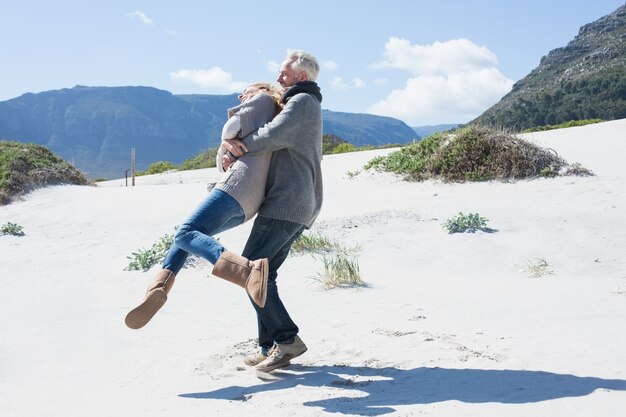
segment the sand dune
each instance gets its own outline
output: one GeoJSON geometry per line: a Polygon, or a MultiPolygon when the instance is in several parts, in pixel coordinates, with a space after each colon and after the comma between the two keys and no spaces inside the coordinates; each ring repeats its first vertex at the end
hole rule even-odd
{"type": "MultiPolygon", "coordinates": [[[[1,236],[0,349],[0,408],[3,416],[257,416],[264,412],[277,416],[365,415],[502,416],[621,416],[626,402],[626,176],[621,159],[626,152],[626,119],[593,125],[524,135],[528,139],[551,148],[571,162],[578,162],[598,174],[593,177],[569,177],[505,183],[443,184],[438,182],[406,183],[388,174],[356,173],[367,160],[388,150],[329,156],[324,159],[325,201],[320,218],[310,233],[321,233],[347,246],[356,246],[361,275],[370,288],[326,290],[313,278],[323,269],[320,260],[307,255],[290,257],[279,272],[280,291],[310,350],[270,382],[262,381],[241,363],[243,355],[254,350],[256,327],[254,312],[241,289],[212,277],[206,264],[182,271],[165,307],[146,328],[134,332],[124,326],[124,316],[140,299],[156,268],[144,273],[123,271],[132,252],[149,246],[183,220],[206,193],[205,185],[220,175],[213,169],[139,177],[136,187],[124,187],[124,180],[109,181],[96,187],[61,186],[37,190],[21,201],[0,208],[0,224],[11,221],[24,227],[25,237],[1,236]],[[459,211],[481,213],[497,233],[447,234],[441,224],[459,211]],[[533,278],[528,266],[542,259],[548,263],[547,274],[533,278]]],[[[228,249],[242,250],[251,223],[219,235],[228,249]]]]}

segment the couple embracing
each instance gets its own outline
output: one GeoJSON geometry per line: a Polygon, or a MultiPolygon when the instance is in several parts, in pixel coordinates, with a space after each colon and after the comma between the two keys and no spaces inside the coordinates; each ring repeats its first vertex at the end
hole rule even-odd
{"type": "Polygon", "coordinates": [[[321,167],[322,151],[322,135],[321,92],[315,81],[320,67],[315,57],[303,51],[290,51],[281,66],[277,81],[282,87],[280,92],[267,83],[252,83],[239,97],[241,104],[229,110],[229,118],[222,130],[222,141],[217,158],[218,169],[225,173],[205,199],[185,222],[181,224],[161,269],[149,287],[142,303],[126,315],[126,325],[135,330],[148,323],[165,302],[175,280],[189,254],[204,258],[214,265],[212,274],[243,287],[247,292],[257,315],[259,352],[245,358],[244,362],[262,372],[268,372],[288,365],[292,359],[304,353],[308,349],[298,334],[299,330],[280,298],[276,283],[278,270],[287,257],[292,244],[306,229],[311,227],[320,212],[323,192],[321,167]],[[212,236],[239,225],[256,215],[253,227],[241,256],[229,251],[212,236]]]}

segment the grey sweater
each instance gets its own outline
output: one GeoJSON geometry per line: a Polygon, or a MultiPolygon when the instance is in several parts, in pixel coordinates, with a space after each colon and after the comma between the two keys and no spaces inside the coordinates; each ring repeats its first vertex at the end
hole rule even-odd
{"type": "Polygon", "coordinates": [[[268,174],[264,201],[259,210],[261,216],[294,222],[310,228],[320,212],[323,196],[323,190],[321,166],[322,154],[322,118],[320,102],[314,96],[304,93],[299,93],[290,98],[282,111],[269,123],[244,139],[250,153],[273,152],[268,174]]]}
{"type": "MultiPolygon", "coordinates": [[[[264,198],[267,175],[271,157],[271,152],[263,152],[259,153],[249,153],[238,159],[225,173],[214,188],[219,189],[231,195],[242,207],[245,217],[244,221],[248,220],[256,214],[264,198]]],[[[244,137],[256,131],[262,126],[271,121],[279,110],[277,103],[273,98],[264,93],[260,93],[247,102],[228,110],[228,116],[232,117],[236,114],[240,119],[241,130],[239,136],[244,137]]],[[[222,162],[223,150],[220,146],[216,160],[218,168],[223,173],[222,162]]]]}

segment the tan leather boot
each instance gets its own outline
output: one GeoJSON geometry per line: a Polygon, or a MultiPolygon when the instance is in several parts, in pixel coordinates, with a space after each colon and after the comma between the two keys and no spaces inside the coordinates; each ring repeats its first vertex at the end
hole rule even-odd
{"type": "Polygon", "coordinates": [[[137,307],[127,314],[125,321],[126,325],[132,329],[138,329],[146,325],[167,300],[167,295],[170,291],[175,281],[175,274],[171,271],[167,269],[162,269],[157,275],[153,281],[148,287],[144,301],[137,307]]]}
{"type": "Polygon", "coordinates": [[[253,300],[262,309],[265,305],[267,294],[267,285],[269,269],[269,264],[266,258],[253,261],[229,251],[225,251],[216,262],[212,271],[213,275],[224,279],[240,286],[244,288],[253,300]]]}

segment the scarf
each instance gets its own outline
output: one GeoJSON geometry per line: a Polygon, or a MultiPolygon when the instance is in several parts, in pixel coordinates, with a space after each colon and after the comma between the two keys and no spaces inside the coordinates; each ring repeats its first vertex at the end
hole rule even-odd
{"type": "Polygon", "coordinates": [[[282,103],[285,104],[290,100],[290,98],[299,93],[306,93],[311,95],[317,99],[321,104],[322,100],[322,97],[319,86],[315,82],[311,81],[302,81],[304,82],[299,82],[289,88],[282,94],[281,99],[282,103]]]}

